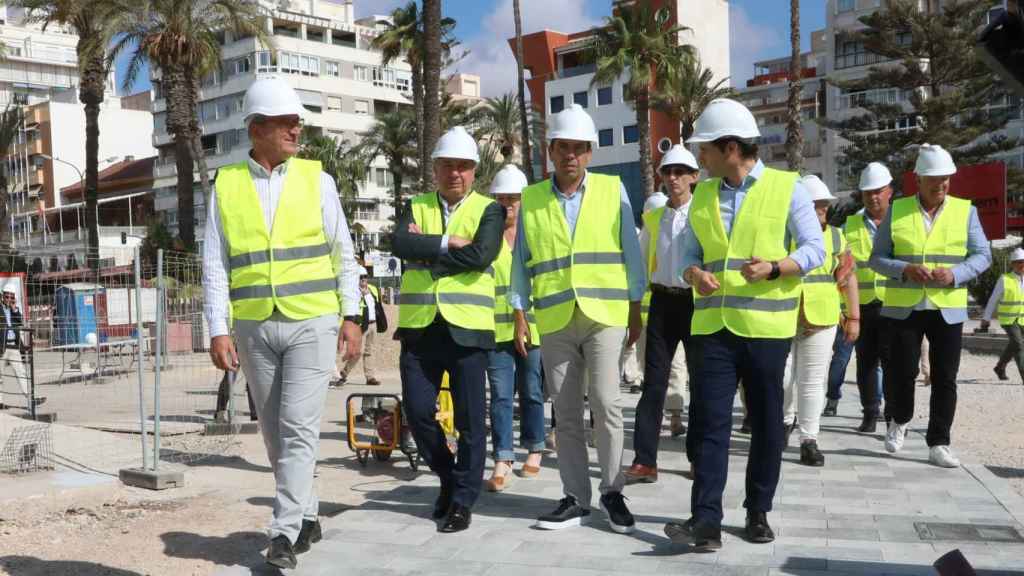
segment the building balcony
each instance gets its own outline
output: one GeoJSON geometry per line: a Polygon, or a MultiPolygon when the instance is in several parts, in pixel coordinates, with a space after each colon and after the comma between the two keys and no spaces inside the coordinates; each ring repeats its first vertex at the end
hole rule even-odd
{"type": "MultiPolygon", "coordinates": [[[[748,87],[754,87],[789,81],[789,71],[758,75],[748,80],[746,86],[748,87]]],[[[803,68],[801,74],[801,79],[813,78],[817,77],[817,67],[803,68]]]]}
{"type": "Polygon", "coordinates": [[[556,74],[556,78],[560,79],[576,77],[595,73],[597,65],[591,64],[578,65],[580,66],[567,67],[559,69],[556,74]]]}

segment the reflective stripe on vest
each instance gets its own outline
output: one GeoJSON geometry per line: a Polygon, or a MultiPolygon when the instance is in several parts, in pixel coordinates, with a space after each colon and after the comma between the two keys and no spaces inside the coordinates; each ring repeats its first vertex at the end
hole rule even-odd
{"type": "Polygon", "coordinates": [[[708,179],[698,184],[689,213],[690,223],[703,251],[705,269],[713,272],[722,287],[710,296],[701,296],[695,291],[695,311],[692,324],[692,334],[712,334],[724,328],[742,337],[789,338],[795,335],[800,293],[800,279],[796,277],[783,277],[748,284],[740,272],[743,264],[755,256],[767,261],[777,261],[789,256],[785,243],[786,223],[797,174],[765,167],[763,174],[748,191],[739,211],[732,221],[731,234],[726,234],[720,212],[719,197],[721,178],[708,179]]]}
{"type": "MultiPolygon", "coordinates": [[[[930,269],[937,267],[951,267],[964,261],[967,253],[967,240],[971,204],[968,200],[947,196],[944,205],[934,221],[930,232],[926,232],[920,206],[917,197],[907,197],[896,200],[891,207],[892,226],[893,258],[909,263],[923,265],[930,269]]],[[[939,309],[967,309],[967,287],[942,287],[895,279],[887,279],[884,284],[885,288],[883,303],[886,310],[893,311],[913,309],[925,297],[939,309]]]]}
{"type": "Polygon", "coordinates": [[[663,206],[646,212],[641,216],[644,223],[644,227],[648,232],[647,261],[647,277],[648,281],[646,290],[641,303],[641,313],[642,323],[646,326],[652,294],[650,283],[657,266],[656,254],[657,250],[657,242],[660,231],[660,224],[666,208],[663,206]]]}
{"type": "Polygon", "coordinates": [[[286,165],[284,182],[271,229],[267,230],[263,211],[247,161],[223,167],[218,170],[215,189],[223,234],[228,246],[230,274],[230,296],[233,319],[264,321],[276,309],[289,318],[298,320],[339,313],[337,282],[331,259],[331,248],[323,231],[320,179],[321,162],[291,158],[286,165]]]}
{"type": "Polygon", "coordinates": [[[1002,298],[998,305],[998,320],[1000,325],[1007,326],[1015,324],[1024,324],[1021,317],[1024,316],[1024,294],[1022,294],[1020,283],[1020,277],[1013,273],[1009,273],[1002,276],[1004,290],[1002,298]]]}
{"type": "Polygon", "coordinates": [[[823,235],[825,251],[825,259],[823,265],[813,270],[802,278],[802,287],[803,311],[804,317],[809,324],[816,326],[833,326],[838,324],[840,316],[840,295],[833,274],[838,265],[840,256],[846,249],[839,229],[828,225],[823,235]]]}
{"type": "MultiPolygon", "coordinates": [[[[493,264],[495,281],[495,343],[513,341],[514,333],[514,316],[513,310],[507,299],[507,295],[510,285],[512,262],[512,250],[502,238],[499,254],[493,264]]],[[[530,328],[531,343],[535,346],[540,345],[540,336],[537,330],[533,312],[528,308],[526,313],[530,328]]]]}
{"type": "Polygon", "coordinates": [[[851,215],[847,220],[844,226],[844,234],[846,242],[849,247],[855,263],[855,272],[858,282],[859,302],[862,306],[883,298],[884,288],[879,282],[882,278],[873,271],[868,265],[873,246],[873,239],[864,221],[869,216],[865,213],[851,215]]]}
{"type": "MultiPolygon", "coordinates": [[[[494,331],[495,284],[493,267],[483,272],[471,271],[434,280],[428,267],[407,262],[403,271],[399,299],[399,328],[422,328],[433,322],[438,311],[449,324],[468,329],[494,331]]],[[[413,219],[425,235],[453,235],[465,238],[473,238],[485,209],[494,201],[473,191],[453,211],[445,227],[437,193],[429,192],[414,197],[411,203],[413,219]]]]}
{"type": "Polygon", "coordinates": [[[621,244],[620,225],[633,226],[633,222],[621,223],[621,186],[619,177],[588,173],[580,209],[575,234],[571,236],[563,211],[554,193],[550,178],[524,189],[519,217],[523,219],[523,228],[530,255],[527,266],[531,276],[534,311],[540,336],[560,330],[570,322],[576,304],[589,319],[608,326],[626,326],[629,308],[627,276],[621,244]]]}

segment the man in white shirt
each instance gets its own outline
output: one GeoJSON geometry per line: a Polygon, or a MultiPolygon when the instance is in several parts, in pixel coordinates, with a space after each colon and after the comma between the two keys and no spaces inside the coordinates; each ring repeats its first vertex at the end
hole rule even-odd
{"type": "Polygon", "coordinates": [[[994,370],[1000,380],[1007,381],[1006,366],[1011,360],[1015,360],[1024,383],[1024,329],[1022,325],[1024,321],[1024,303],[1021,298],[1024,293],[1024,249],[1017,247],[1010,256],[1012,272],[1001,276],[997,282],[986,306],[983,317],[986,323],[995,317],[1010,338],[996,365],[994,370]]]}
{"type": "MultiPolygon", "coordinates": [[[[28,401],[26,405],[31,410],[31,395],[29,391],[29,380],[26,374],[24,361],[21,352],[21,338],[20,331],[23,320],[21,313],[18,309],[15,289],[4,287],[2,304],[5,336],[0,340],[0,378],[8,365],[11,367],[14,373],[21,392],[28,401]]],[[[3,403],[3,390],[2,381],[0,381],[0,410],[6,409],[9,405],[3,403]]],[[[42,400],[36,400],[36,404],[41,404],[42,400]]]]}
{"type": "MultiPolygon", "coordinates": [[[[360,309],[359,314],[363,348],[361,353],[366,386],[376,386],[382,383],[376,378],[372,363],[373,350],[376,333],[384,330],[378,329],[377,306],[379,299],[379,294],[376,287],[368,283],[368,271],[360,265],[359,269],[360,309]]],[[[339,387],[347,382],[348,375],[360,360],[360,355],[346,360],[339,353],[338,364],[342,367],[337,372],[332,387],[339,387]]]]}
{"type": "Polygon", "coordinates": [[[658,170],[669,196],[666,205],[645,213],[641,244],[648,267],[651,295],[646,327],[644,353],[644,381],[642,394],[636,409],[634,440],[635,459],[625,474],[628,482],[655,482],[657,478],[657,456],[660,432],[673,358],[680,342],[686,352],[690,337],[690,328],[693,311],[693,295],[690,285],[682,279],[683,263],[682,239],[687,225],[692,190],[699,178],[699,168],[696,158],[683,145],[676,145],[665,154],[658,170]]]}

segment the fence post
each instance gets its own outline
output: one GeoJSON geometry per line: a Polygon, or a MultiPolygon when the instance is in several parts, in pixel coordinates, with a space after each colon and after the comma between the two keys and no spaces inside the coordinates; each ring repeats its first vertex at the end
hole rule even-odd
{"type": "Polygon", "coordinates": [[[164,249],[159,249],[157,253],[157,279],[156,302],[155,335],[154,382],[154,424],[153,471],[158,469],[160,457],[160,393],[162,358],[162,344],[165,318],[164,309],[165,288],[164,277],[164,249]]]}
{"type": "Polygon", "coordinates": [[[142,470],[148,470],[146,442],[146,430],[144,404],[144,368],[143,343],[142,298],[141,291],[142,287],[141,274],[141,248],[137,245],[134,249],[134,274],[137,345],[136,349],[137,359],[137,372],[139,403],[140,430],[142,453],[142,470]]]}

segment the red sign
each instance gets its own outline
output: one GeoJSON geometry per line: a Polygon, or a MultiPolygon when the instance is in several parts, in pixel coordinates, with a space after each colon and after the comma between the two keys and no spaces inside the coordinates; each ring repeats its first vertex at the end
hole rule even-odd
{"type": "MultiPolygon", "coordinates": [[[[984,164],[958,167],[957,173],[951,178],[950,193],[956,197],[970,200],[977,210],[984,232],[989,240],[1002,239],[1006,237],[1007,223],[1007,177],[1005,164],[1001,162],[992,162],[984,164]]],[[[905,173],[903,177],[903,189],[906,196],[917,194],[917,185],[914,173],[905,173]]]]}

